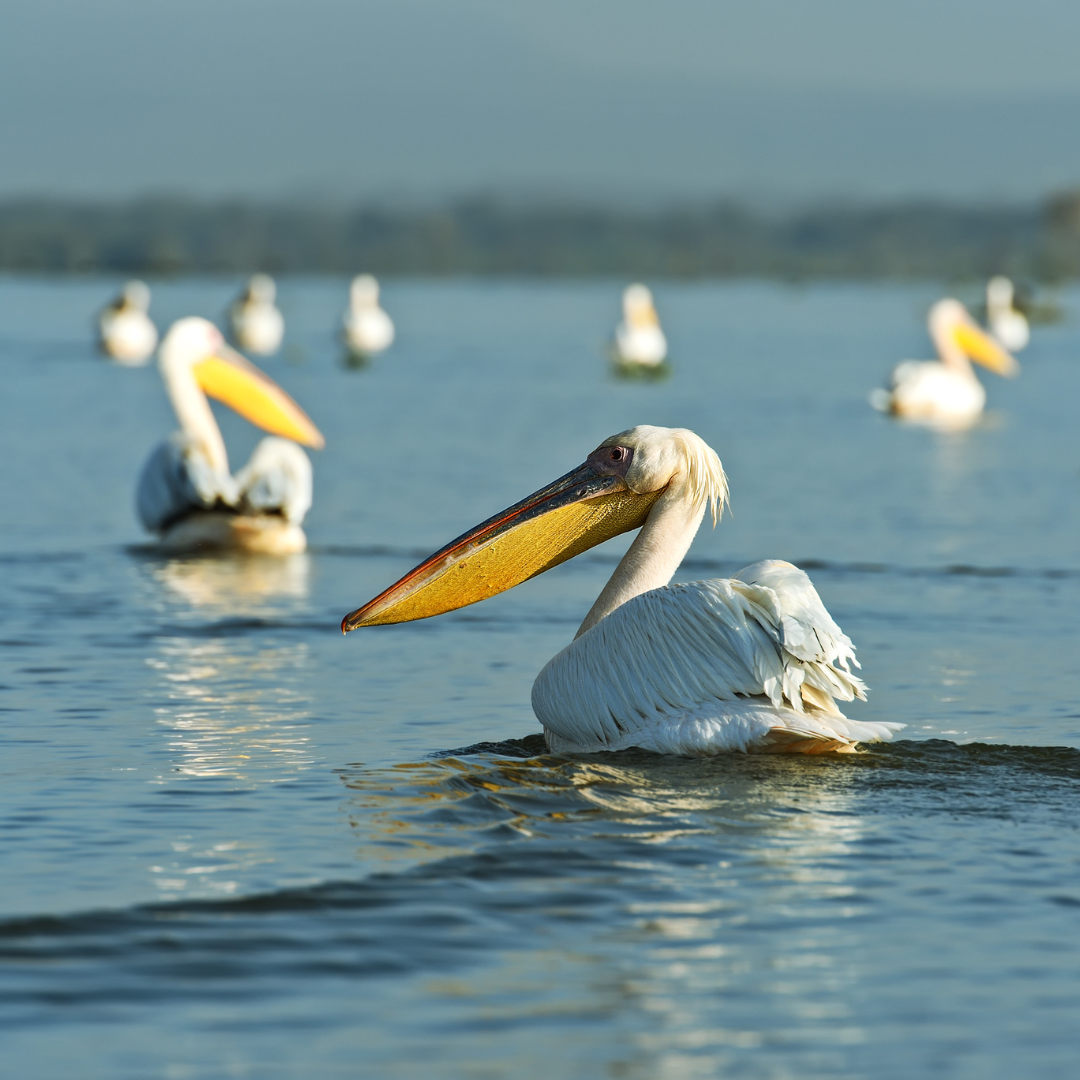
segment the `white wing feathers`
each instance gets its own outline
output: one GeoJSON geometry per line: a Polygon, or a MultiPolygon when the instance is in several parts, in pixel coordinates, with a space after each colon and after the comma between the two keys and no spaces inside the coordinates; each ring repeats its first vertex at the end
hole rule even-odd
{"type": "Polygon", "coordinates": [[[563,745],[602,747],[635,745],[633,734],[680,717],[700,727],[703,717],[710,726],[740,725],[749,705],[756,719],[732,749],[756,744],[751,728],[764,734],[772,723],[799,732],[834,732],[842,741],[864,737],[888,737],[887,725],[874,725],[874,734],[859,736],[858,729],[872,727],[844,720],[833,700],[865,699],[865,685],[849,669],[855,661],[853,646],[827,612],[807,576],[791,564],[766,560],[743,569],[736,577],[669,586],[643,593],[619,607],[554,657],[539,674],[533,688],[533,709],[547,730],[563,745]],[[713,703],[733,703],[727,707],[713,708],[713,703]]]}
{"type": "Polygon", "coordinates": [[[291,441],[271,436],[261,440],[247,465],[234,477],[212,467],[199,441],[178,431],[155,448],[144,466],[137,485],[136,509],[142,523],[149,532],[163,533],[195,510],[229,510],[252,515],[279,513],[289,522],[300,525],[312,503],[312,467],[304,451],[291,441]]]}
{"type": "Polygon", "coordinates": [[[176,432],[154,449],[145,464],[138,480],[136,492],[136,510],[142,524],[149,532],[163,532],[193,511],[233,505],[238,497],[238,488],[232,476],[214,468],[197,440],[181,432],[176,432]]]}
{"type": "Polygon", "coordinates": [[[246,466],[237,473],[235,480],[239,490],[239,508],[245,512],[256,514],[279,513],[289,522],[301,524],[312,503],[312,468],[309,458],[297,444],[282,438],[272,436],[262,439],[246,466]]]}
{"type": "Polygon", "coordinates": [[[839,715],[834,700],[866,699],[865,684],[850,672],[851,665],[859,667],[854,647],[829,614],[806,574],[791,564],[775,560],[766,560],[748,566],[736,574],[732,586],[743,592],[762,628],[780,645],[781,673],[776,675],[771,664],[762,681],[763,691],[778,708],[784,698],[794,711],[803,712],[803,701],[827,713],[839,715]],[[753,590],[740,589],[740,582],[753,590]]]}

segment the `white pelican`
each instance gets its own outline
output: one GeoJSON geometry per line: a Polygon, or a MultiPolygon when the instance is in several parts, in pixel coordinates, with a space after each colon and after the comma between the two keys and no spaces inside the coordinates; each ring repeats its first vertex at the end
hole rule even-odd
{"type": "Polygon", "coordinates": [[[242,350],[258,355],[272,355],[280,348],[284,333],[284,318],[275,304],[276,287],[272,278],[265,274],[255,274],[249,281],[244,291],[231,307],[229,315],[233,339],[242,350]]]}
{"type": "Polygon", "coordinates": [[[929,312],[928,325],[931,338],[940,357],[938,361],[904,361],[893,370],[890,390],[878,389],[873,392],[870,399],[874,407],[903,419],[947,430],[964,429],[977,421],[985,406],[986,394],[969,361],[969,356],[1000,375],[1011,377],[1019,371],[1019,364],[996,341],[979,328],[959,301],[949,298],[936,302],[929,312]]]}
{"type": "Polygon", "coordinates": [[[1010,279],[1000,275],[991,278],[987,284],[986,293],[988,328],[997,340],[1010,352],[1019,352],[1029,344],[1030,334],[1028,321],[1024,314],[1014,308],[1014,287],[1010,279]]]}
{"type": "Polygon", "coordinates": [[[136,501],[138,516],[147,530],[160,536],[163,548],[172,551],[227,549],[279,555],[304,551],[307,539],[300,525],[312,501],[312,472],[309,459],[295,442],[321,449],[325,440],[299,406],[263,373],[226,345],[218,329],[202,318],[185,318],[173,324],[161,345],[159,364],[166,388],[181,429],[151,452],[138,481],[136,501]],[[206,398],[208,394],[275,436],[261,440],[246,466],[235,477],[230,473],[225,445],[206,398]]]}
{"type": "Polygon", "coordinates": [[[373,276],[365,274],[355,277],[351,284],[349,306],[343,318],[342,334],[349,356],[362,362],[389,347],[394,340],[395,330],[393,322],[379,304],[379,284],[373,276]]]}
{"type": "Polygon", "coordinates": [[[107,305],[101,312],[99,318],[99,344],[103,352],[123,365],[136,366],[145,364],[158,344],[158,331],[148,315],[150,300],[150,290],[142,281],[134,280],[126,283],[119,296],[107,305]]]}
{"type": "Polygon", "coordinates": [[[606,439],[578,468],[451,542],[370,602],[345,617],[341,630],[430,617],[495,595],[623,532],[641,529],[569,645],[543,667],[533,686],[532,704],[552,751],[593,752],[639,747],[663,753],[709,755],[727,751],[817,752],[854,749],[855,742],[890,738],[898,724],[848,720],[834,702],[866,697],[864,683],[851,672],[854,647],[825,609],[806,574],[787,562],[763,561],[744,568],[735,578],[668,585],[710,507],[715,521],[727,496],[727,481],[717,454],[690,430],[640,426],[606,439]]]}
{"type": "Polygon", "coordinates": [[[660,326],[650,290],[644,284],[633,284],[626,289],[623,295],[623,321],[616,327],[614,347],[614,358],[616,365],[625,369],[657,369],[667,358],[667,340],[660,326]]]}

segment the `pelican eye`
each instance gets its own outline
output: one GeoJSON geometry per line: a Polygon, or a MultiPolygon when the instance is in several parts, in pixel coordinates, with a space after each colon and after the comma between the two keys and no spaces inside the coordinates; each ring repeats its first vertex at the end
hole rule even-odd
{"type": "Polygon", "coordinates": [[[623,446],[616,446],[612,447],[598,447],[589,457],[589,463],[600,475],[611,476],[624,476],[633,459],[633,449],[623,446]]]}

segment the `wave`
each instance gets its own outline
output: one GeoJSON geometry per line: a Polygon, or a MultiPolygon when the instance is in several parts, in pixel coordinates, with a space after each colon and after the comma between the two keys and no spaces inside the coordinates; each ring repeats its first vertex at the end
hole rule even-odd
{"type": "MultiPolygon", "coordinates": [[[[473,818],[505,817],[507,810],[559,825],[570,820],[572,807],[594,811],[585,817],[623,822],[635,816],[667,820],[676,809],[698,814],[723,805],[731,815],[730,820],[760,818],[762,807],[781,802],[794,787],[805,797],[816,791],[828,805],[838,786],[851,796],[850,780],[870,780],[866,795],[904,781],[938,797],[943,791],[955,799],[975,793],[991,795],[998,810],[1016,809],[1018,795],[1033,795],[1044,805],[1067,797],[1069,807],[1080,792],[1080,749],[1063,746],[1013,746],[931,739],[872,744],[856,755],[724,755],[712,758],[677,758],[636,750],[573,757],[549,753],[540,734],[440,751],[424,760],[380,767],[353,765],[337,769],[351,800],[371,811],[373,794],[391,793],[397,819],[431,816],[447,822],[439,802],[475,796],[487,807],[471,807],[473,818]],[[733,805],[733,796],[745,796],[742,810],[733,805]],[[526,797],[527,808],[512,801],[526,797]]],[[[565,845],[554,835],[497,856],[490,851],[435,860],[400,873],[376,873],[359,880],[326,881],[240,897],[169,901],[111,910],[0,919],[0,958],[10,958],[11,942],[105,932],[120,925],[149,926],[168,922],[188,924],[203,917],[376,907],[393,903],[416,884],[449,878],[538,877],[558,880],[598,865],[611,867],[611,851],[606,848],[600,858],[575,841],[565,845]],[[548,862],[555,848],[561,853],[557,862],[548,862]]],[[[608,830],[606,839],[620,839],[608,830]]]]}
{"type": "MultiPolygon", "coordinates": [[[[538,735],[447,750],[425,760],[381,767],[349,766],[339,770],[349,822],[363,851],[405,852],[400,869],[388,858],[385,869],[237,897],[191,900],[0,920],[0,1025],[64,1019],[74,1009],[137,1009],[158,1001],[194,999],[287,995],[316,978],[350,987],[358,980],[461,969],[492,955],[531,947],[539,925],[549,935],[569,926],[576,938],[635,932],[641,910],[689,903],[750,906],[770,882],[813,880],[812,869],[879,874],[882,858],[932,876],[963,833],[976,854],[980,844],[1024,867],[1052,857],[1046,840],[1072,828],[1080,785],[1080,751],[1070,747],[995,746],[934,739],[875,746],[858,755],[805,758],[734,755],[710,759],[665,758],[637,751],[577,758],[549,754],[538,735]]],[[[1024,892],[1024,904],[1080,906],[1075,877],[1046,872],[1024,892]]]]}
{"type": "Polygon", "coordinates": [[[127,909],[13,919],[0,923],[0,1028],[69,1021],[72,1015],[106,1013],[114,1020],[126,1010],[143,1010],[165,1002],[235,1002],[238,992],[246,1002],[294,994],[314,981],[340,983],[346,993],[354,993],[358,980],[456,971],[476,965],[495,952],[509,953],[529,939],[538,920],[551,915],[600,932],[618,922],[626,887],[634,878],[633,895],[671,894],[670,887],[649,886],[646,870],[620,866],[616,888],[609,849],[595,853],[548,844],[513,846],[450,858],[398,874],[329,882],[232,899],[135,906],[127,909]]]}
{"type": "Polygon", "coordinates": [[[197,623],[191,622],[161,623],[147,629],[131,633],[131,639],[149,641],[163,638],[200,638],[241,637],[251,634],[260,634],[266,631],[286,630],[307,632],[312,631],[322,634],[338,629],[337,624],[331,621],[297,620],[253,617],[227,617],[221,619],[197,623]]]}

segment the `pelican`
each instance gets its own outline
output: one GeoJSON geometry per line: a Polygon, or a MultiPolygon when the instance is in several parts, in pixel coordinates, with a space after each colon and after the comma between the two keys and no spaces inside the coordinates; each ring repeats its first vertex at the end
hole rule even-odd
{"type": "Polygon", "coordinates": [[[659,368],[665,361],[667,354],[667,340],[660,326],[650,290],[644,284],[633,284],[626,289],[623,296],[624,319],[616,328],[613,354],[616,365],[622,368],[646,370],[659,368]]]}
{"type": "Polygon", "coordinates": [[[140,366],[148,360],[158,343],[158,332],[148,315],[150,300],[150,290],[142,281],[134,280],[126,283],[119,296],[107,305],[99,314],[99,343],[102,351],[120,363],[129,366],[140,366]]]}
{"type": "Polygon", "coordinates": [[[986,394],[971,365],[969,358],[978,361],[999,375],[1013,377],[1020,368],[1013,357],[996,341],[979,328],[959,301],[947,297],[934,304],[928,315],[929,332],[940,358],[936,361],[904,361],[893,370],[890,390],[879,389],[872,392],[870,400],[874,407],[903,419],[947,430],[967,428],[977,421],[985,406],[986,394]]]}
{"type": "Polygon", "coordinates": [[[1028,321],[1024,314],[1014,308],[1014,287],[1010,279],[1000,275],[991,278],[987,285],[986,294],[988,327],[995,338],[1010,352],[1019,352],[1029,344],[1030,334],[1028,321]]]}
{"type": "Polygon", "coordinates": [[[249,281],[244,291],[231,307],[229,315],[233,339],[242,350],[258,355],[271,355],[279,350],[284,332],[284,318],[275,304],[276,287],[272,278],[265,274],[255,274],[249,281]]]}
{"type": "Polygon", "coordinates": [[[325,441],[308,417],[274,382],[226,345],[218,329],[202,318],[185,318],[172,325],[160,348],[159,367],[181,429],[153,450],[143,469],[137,485],[136,508],[144,528],[160,537],[163,549],[171,551],[234,550],[279,555],[304,551],[307,542],[301,524],[312,500],[312,471],[309,459],[296,442],[320,449],[325,441]],[[223,438],[209,407],[208,394],[272,435],[260,442],[246,466],[235,477],[231,474],[223,438]]]}
{"type": "Polygon", "coordinates": [[[798,752],[853,751],[857,742],[890,738],[898,724],[847,720],[835,703],[865,697],[864,683],[851,672],[855,649],[825,609],[807,575],[787,562],[763,561],[744,568],[733,578],[668,585],[710,508],[715,522],[729,494],[718,455],[691,430],[638,426],[607,439],[579,467],[452,541],[371,601],[344,617],[341,630],[426,618],[476,602],[503,591],[625,531],[641,529],[568,646],[547,663],[533,685],[532,704],[552,751],[588,753],[638,747],[667,754],[710,755],[730,751],[798,752]]]}
{"type": "Polygon", "coordinates": [[[355,277],[351,284],[349,307],[343,318],[342,336],[350,357],[362,362],[389,347],[394,340],[395,330],[393,322],[379,304],[379,284],[373,276],[365,274],[355,277]]]}

